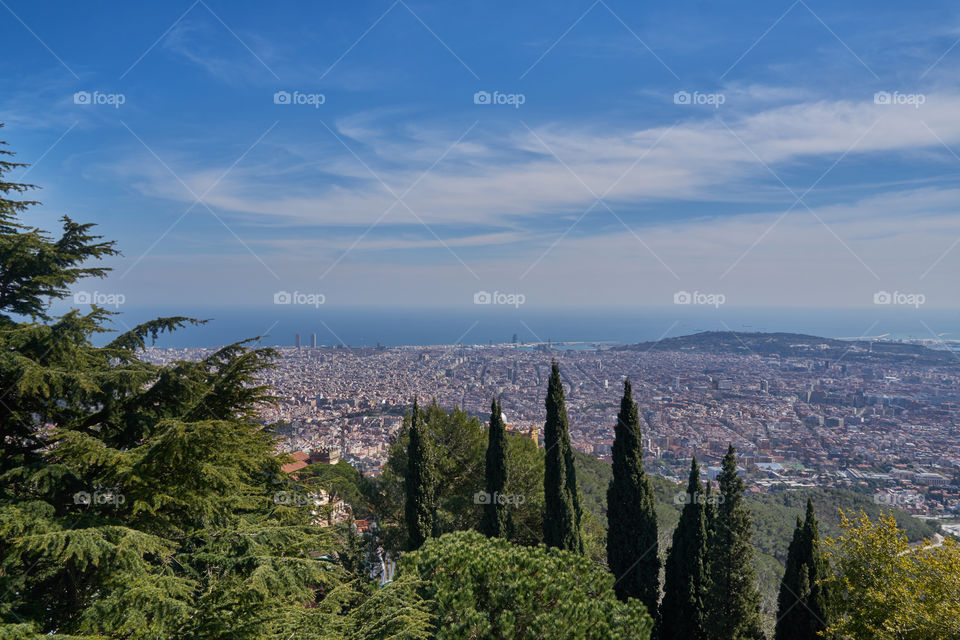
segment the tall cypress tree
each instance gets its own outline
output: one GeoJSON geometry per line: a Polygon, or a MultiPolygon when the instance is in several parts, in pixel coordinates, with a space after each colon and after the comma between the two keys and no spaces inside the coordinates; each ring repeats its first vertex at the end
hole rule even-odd
{"type": "Polygon", "coordinates": [[[505,426],[502,417],[502,408],[500,403],[495,397],[491,404],[491,413],[485,464],[485,488],[488,500],[484,507],[483,517],[481,521],[481,531],[489,537],[510,538],[512,525],[510,514],[506,504],[501,503],[507,483],[506,440],[505,426]]]}
{"type": "Polygon", "coordinates": [[[704,512],[705,526],[707,538],[707,546],[709,550],[713,533],[716,528],[717,513],[716,502],[720,499],[718,494],[714,491],[712,481],[708,480],[706,484],[704,498],[704,512]]]}
{"type": "Polygon", "coordinates": [[[708,580],[706,564],[707,540],[705,505],[707,497],[700,482],[700,471],[697,461],[693,457],[688,483],[685,503],[666,559],[664,593],[660,607],[657,636],[659,640],[703,640],[707,638],[705,626],[705,603],[708,580]]]}
{"type": "Polygon", "coordinates": [[[408,532],[408,549],[417,550],[429,536],[436,534],[437,519],[436,490],[429,445],[425,428],[422,422],[422,416],[415,397],[409,433],[407,468],[405,478],[405,491],[406,495],[405,516],[408,532]]]}
{"type": "Polygon", "coordinates": [[[563,389],[558,364],[553,360],[546,399],[546,419],[544,431],[545,462],[544,477],[544,516],[543,520],[544,542],[549,546],[576,552],[583,553],[583,544],[581,528],[581,510],[578,493],[563,389]]]}
{"type": "Polygon", "coordinates": [[[641,436],[637,406],[632,397],[631,383],[628,378],[624,384],[624,391],[618,416],[612,450],[612,466],[613,476],[607,492],[608,520],[607,552],[608,564],[616,579],[614,587],[618,598],[625,602],[630,596],[644,603],[652,617],[656,617],[659,595],[659,574],[660,566],[655,501],[651,482],[644,469],[641,436]]]}
{"type": "Polygon", "coordinates": [[[817,637],[818,633],[826,628],[826,608],[825,595],[819,582],[824,576],[824,563],[819,547],[819,533],[812,500],[808,499],[805,518],[802,522],[798,516],[793,538],[789,547],[785,573],[782,581],[778,598],[778,610],[775,634],[776,640],[800,640],[817,637]]]}
{"type": "Polygon", "coordinates": [[[722,471],[719,476],[719,502],[715,527],[710,539],[709,555],[710,590],[707,615],[711,638],[718,640],[759,640],[765,637],[762,628],[760,609],[760,597],[756,585],[751,542],[752,521],[743,500],[744,482],[738,475],[735,449],[731,444],[722,464],[722,471]]]}

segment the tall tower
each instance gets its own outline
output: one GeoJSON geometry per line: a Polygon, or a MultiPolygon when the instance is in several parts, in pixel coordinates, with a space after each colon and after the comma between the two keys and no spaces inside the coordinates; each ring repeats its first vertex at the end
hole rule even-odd
{"type": "Polygon", "coordinates": [[[538,430],[536,426],[531,425],[528,431],[527,437],[532,440],[535,446],[539,447],[539,439],[538,430]]]}
{"type": "Polygon", "coordinates": [[[295,333],[295,347],[300,350],[301,344],[301,337],[299,333],[295,333]]]}
{"type": "Polygon", "coordinates": [[[317,346],[317,334],[312,332],[311,337],[311,347],[315,349],[317,346]]]}

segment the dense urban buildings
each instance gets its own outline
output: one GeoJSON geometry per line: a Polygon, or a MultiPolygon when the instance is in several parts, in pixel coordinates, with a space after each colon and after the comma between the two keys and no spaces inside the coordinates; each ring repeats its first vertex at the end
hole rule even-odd
{"type": "MultiPolygon", "coordinates": [[[[543,396],[552,358],[559,361],[567,398],[573,446],[608,461],[623,381],[629,375],[640,410],[647,464],[649,471],[680,482],[694,454],[712,477],[729,443],[736,445],[753,492],[784,486],[846,486],[873,493],[875,499],[921,515],[949,514],[958,510],[960,368],[948,360],[937,366],[894,357],[867,362],[823,357],[815,349],[808,355],[709,352],[692,349],[567,349],[511,344],[507,345],[350,348],[280,348],[281,359],[263,380],[274,387],[279,404],[263,409],[263,421],[280,423],[286,451],[335,451],[370,475],[377,473],[386,459],[387,449],[415,395],[445,407],[457,406],[486,420],[491,396],[500,395],[508,428],[528,433],[542,428],[544,416],[543,396]]],[[[147,357],[160,361],[195,358],[205,351],[197,349],[150,349],[147,357]]]]}

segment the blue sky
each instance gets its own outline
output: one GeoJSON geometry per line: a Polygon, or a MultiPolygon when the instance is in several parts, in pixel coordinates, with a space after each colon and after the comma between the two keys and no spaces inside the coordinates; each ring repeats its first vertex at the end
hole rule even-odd
{"type": "MultiPolygon", "coordinates": [[[[469,307],[478,291],[519,293],[530,307],[670,306],[679,292],[721,294],[725,305],[747,307],[873,307],[877,292],[922,295],[926,308],[958,308],[960,135],[960,17],[955,3],[833,2],[466,2],[260,3],[222,0],[78,3],[1,0],[0,29],[7,54],[0,59],[2,136],[30,167],[24,179],[44,187],[30,221],[50,229],[61,214],[96,223],[123,251],[107,281],[80,284],[78,290],[120,293],[128,306],[269,307],[279,291],[321,294],[328,309],[378,305],[469,307]]],[[[917,307],[902,295],[891,303],[917,307]]]]}

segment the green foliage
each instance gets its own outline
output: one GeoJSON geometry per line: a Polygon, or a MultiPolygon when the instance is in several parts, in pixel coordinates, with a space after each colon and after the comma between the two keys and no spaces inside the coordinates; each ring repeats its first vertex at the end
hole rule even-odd
{"type": "MultiPolygon", "coordinates": [[[[458,409],[447,412],[432,403],[427,407],[420,409],[424,433],[438,454],[433,462],[436,475],[438,518],[441,533],[477,527],[482,513],[480,507],[473,500],[474,493],[483,488],[483,460],[486,438],[486,432],[479,420],[458,409]]],[[[404,510],[405,499],[404,482],[407,473],[411,418],[408,414],[404,427],[391,442],[387,461],[380,476],[371,480],[365,488],[368,500],[377,515],[383,543],[387,549],[397,550],[404,549],[408,538],[404,510]]]]}
{"type": "Polygon", "coordinates": [[[88,259],[118,254],[111,242],[97,242],[102,237],[89,234],[92,224],[77,224],[67,217],[62,218],[62,234],[56,241],[40,230],[23,225],[17,218],[37,201],[15,199],[21,195],[37,188],[33,185],[6,181],[4,174],[27,165],[9,160],[14,154],[5,149],[6,143],[0,140],[0,267],[0,327],[12,324],[11,315],[50,320],[45,311],[51,299],[62,299],[69,294],[68,286],[83,278],[104,276],[105,268],[81,266],[88,259]]]}
{"type": "MultiPolygon", "coordinates": [[[[113,254],[112,246],[87,233],[89,226],[66,221],[64,237],[56,242],[14,220],[29,202],[0,200],[0,445],[0,637],[167,639],[228,637],[246,639],[288,637],[299,628],[304,638],[321,638],[345,608],[358,600],[364,586],[346,571],[340,559],[348,532],[317,527],[318,510],[276,502],[278,490],[305,496],[305,487],[272,482],[282,476],[274,433],[255,419],[259,405],[271,399],[256,380],[274,353],[234,343],[199,361],[156,366],[138,358],[146,338],[196,321],[178,317],[153,320],[122,334],[103,347],[93,346],[92,337],[103,332],[110,313],[95,307],[86,315],[74,310],[53,319],[44,313],[50,300],[64,297],[68,285],[83,277],[103,275],[105,269],[83,266],[84,259],[113,254]]],[[[22,193],[26,186],[0,182],[2,194],[22,193]]],[[[0,176],[16,164],[1,162],[0,176]]]]}
{"type": "Polygon", "coordinates": [[[806,513],[803,522],[798,517],[793,539],[789,547],[785,571],[778,598],[778,610],[775,636],[776,640],[803,640],[815,637],[827,627],[826,597],[821,582],[825,576],[825,566],[820,550],[819,531],[812,500],[808,500],[806,513]]]}
{"type": "Polygon", "coordinates": [[[582,512],[579,499],[563,389],[558,364],[553,361],[546,399],[546,419],[544,431],[544,454],[545,458],[544,483],[544,494],[543,539],[548,546],[583,553],[584,549],[581,527],[582,512]]]}
{"type": "Polygon", "coordinates": [[[707,568],[707,537],[704,512],[705,494],[700,481],[700,470],[695,457],[692,462],[684,504],[679,523],[674,531],[672,544],[668,552],[665,568],[664,593],[659,612],[657,636],[659,640],[704,640],[708,637],[705,622],[708,581],[707,568]]]}
{"type": "Polygon", "coordinates": [[[749,512],[743,500],[744,482],[738,475],[735,451],[731,444],[722,464],[722,471],[718,478],[719,484],[719,503],[715,522],[710,533],[708,552],[708,572],[710,580],[710,589],[707,604],[707,623],[712,637],[718,640],[756,640],[764,637],[760,612],[760,596],[756,587],[751,541],[752,525],[749,512]]]}
{"type": "Polygon", "coordinates": [[[296,472],[300,482],[309,487],[321,488],[352,506],[354,516],[365,519],[374,516],[371,507],[367,501],[367,481],[359,471],[349,463],[341,459],[334,465],[320,464],[311,464],[296,472]]]}
{"type": "Polygon", "coordinates": [[[414,611],[429,610],[437,639],[486,638],[523,639],[559,638],[605,639],[612,638],[648,639],[652,622],[639,601],[619,602],[615,596],[612,575],[579,554],[542,546],[520,547],[499,538],[488,538],[476,532],[460,532],[428,540],[420,551],[403,555],[398,580],[385,588],[384,592],[407,589],[405,597],[414,611]],[[411,583],[417,585],[417,597],[411,598],[411,583]]]}
{"type": "Polygon", "coordinates": [[[427,431],[421,424],[421,415],[415,398],[412,411],[407,450],[407,465],[404,484],[406,498],[404,511],[407,528],[408,539],[407,548],[411,550],[417,550],[428,537],[438,535],[439,531],[437,515],[437,483],[434,468],[434,456],[427,431]]]}
{"type": "Polygon", "coordinates": [[[616,579],[615,588],[619,599],[637,598],[655,615],[658,607],[660,562],[655,501],[652,486],[643,466],[643,455],[637,405],[633,400],[630,382],[627,378],[615,429],[615,437],[612,449],[612,465],[613,475],[607,494],[607,552],[608,564],[616,579]]]}
{"type": "MultiPolygon", "coordinates": [[[[782,562],[786,560],[787,544],[791,537],[796,514],[804,510],[808,499],[812,500],[823,535],[837,536],[840,532],[840,511],[863,511],[873,520],[889,510],[875,503],[871,496],[840,488],[811,488],[750,495],[747,498],[756,527],[754,541],[756,547],[764,553],[775,557],[782,562]]],[[[916,518],[897,508],[893,513],[900,528],[904,530],[910,541],[917,541],[933,536],[937,531],[937,524],[916,518]]]]}
{"type": "Polygon", "coordinates": [[[843,532],[837,539],[825,539],[825,555],[830,568],[824,583],[829,595],[829,626],[823,637],[838,640],[849,638],[860,640],[937,640],[960,637],[960,544],[948,538],[939,546],[926,541],[917,548],[911,549],[906,535],[889,512],[873,521],[863,511],[857,516],[842,514],[840,525],[843,532]]]}
{"type": "MultiPolygon", "coordinates": [[[[821,534],[834,536],[841,533],[839,509],[862,509],[874,519],[882,510],[867,496],[843,489],[827,488],[811,488],[770,493],[751,493],[743,497],[754,525],[751,541],[754,548],[753,562],[762,599],[761,604],[772,634],[777,605],[777,597],[787,552],[797,512],[803,509],[808,499],[813,500],[821,534]]],[[[604,531],[599,541],[599,557],[591,546],[590,527],[606,524],[606,491],[612,477],[612,465],[579,451],[574,451],[578,483],[584,503],[584,542],[589,556],[598,562],[605,561],[604,531]],[[591,512],[599,517],[589,518],[591,512]]],[[[662,477],[648,476],[654,491],[661,549],[670,548],[672,536],[680,516],[680,508],[675,502],[678,486],[662,477]]],[[[896,509],[893,514],[901,528],[907,532],[909,540],[914,541],[936,534],[936,525],[911,516],[896,509]]],[[[705,521],[716,508],[716,492],[712,491],[713,498],[704,497],[705,521]]]]}
{"type": "Polygon", "coordinates": [[[490,425],[488,431],[488,443],[485,460],[485,492],[486,502],[480,529],[487,536],[509,539],[512,533],[512,525],[509,504],[500,500],[506,499],[507,471],[507,459],[505,427],[502,417],[502,407],[495,398],[491,405],[490,425]]]}

